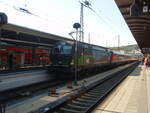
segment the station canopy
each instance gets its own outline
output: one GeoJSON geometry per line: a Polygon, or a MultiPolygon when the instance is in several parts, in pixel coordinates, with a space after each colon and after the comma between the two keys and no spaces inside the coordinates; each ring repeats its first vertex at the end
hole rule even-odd
{"type": "Polygon", "coordinates": [[[7,23],[5,24],[1,24],[0,27],[0,45],[6,45],[8,46],[12,44],[17,46],[21,46],[22,44],[22,46],[35,47],[46,47],[50,48],[53,47],[56,42],[61,41],[73,41],[70,39],[68,39],[64,37],[48,33],[42,32],[43,31],[38,31],[28,28],[15,25],[7,23]]]}
{"type": "Polygon", "coordinates": [[[120,10],[120,12],[121,12],[133,35],[139,46],[142,51],[143,54],[150,53],[150,0],[115,0],[115,1],[118,6],[120,10]]]}

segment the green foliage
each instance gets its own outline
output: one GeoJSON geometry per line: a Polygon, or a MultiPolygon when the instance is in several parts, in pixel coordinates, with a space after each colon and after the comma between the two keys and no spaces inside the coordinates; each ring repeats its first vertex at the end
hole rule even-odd
{"type": "MultiPolygon", "coordinates": [[[[139,49],[138,45],[136,44],[132,45],[123,46],[119,47],[119,50],[123,50],[129,52],[130,51],[139,49]]],[[[118,50],[118,47],[108,47],[114,50],[118,50]]]]}

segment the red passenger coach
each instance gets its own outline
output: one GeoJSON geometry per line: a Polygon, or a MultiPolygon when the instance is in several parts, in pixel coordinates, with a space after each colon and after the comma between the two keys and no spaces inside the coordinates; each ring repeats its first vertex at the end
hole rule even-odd
{"type": "Polygon", "coordinates": [[[33,48],[25,48],[9,47],[1,47],[0,50],[0,69],[7,69],[9,64],[9,58],[10,54],[13,54],[14,58],[13,60],[15,68],[16,67],[22,67],[31,66],[35,65],[33,66],[44,65],[49,65],[50,63],[49,54],[51,53],[47,50],[42,48],[31,49],[33,48]]]}
{"type": "Polygon", "coordinates": [[[124,58],[124,56],[119,54],[113,53],[112,56],[112,63],[116,63],[119,62],[124,61],[125,56],[124,58]]]}
{"type": "Polygon", "coordinates": [[[120,52],[114,51],[113,52],[111,59],[111,63],[116,64],[121,64],[126,63],[132,61],[133,61],[133,57],[126,54],[121,54],[120,52]]]}

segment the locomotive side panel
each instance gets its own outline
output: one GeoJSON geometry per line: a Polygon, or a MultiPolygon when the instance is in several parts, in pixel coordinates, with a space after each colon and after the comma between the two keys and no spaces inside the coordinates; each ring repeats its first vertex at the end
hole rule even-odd
{"type": "Polygon", "coordinates": [[[93,59],[94,63],[93,64],[101,66],[99,65],[105,65],[109,63],[110,56],[107,50],[103,48],[99,47],[94,47],[93,45],[92,51],[93,59]]]}

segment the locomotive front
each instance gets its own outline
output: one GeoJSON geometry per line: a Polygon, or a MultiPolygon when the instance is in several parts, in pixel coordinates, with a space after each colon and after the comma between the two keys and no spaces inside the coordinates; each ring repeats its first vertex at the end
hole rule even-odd
{"type": "Polygon", "coordinates": [[[71,74],[74,70],[74,66],[71,64],[73,64],[74,52],[74,43],[72,42],[57,42],[52,50],[52,54],[50,55],[51,57],[51,63],[52,61],[51,70],[54,74],[55,72],[55,75],[59,78],[63,78],[65,77],[61,75],[66,74],[70,74],[70,78],[71,76],[71,74]],[[60,75],[62,76],[59,76],[60,75]]]}

